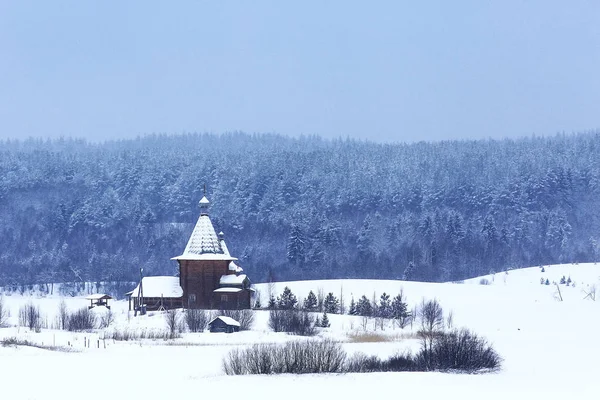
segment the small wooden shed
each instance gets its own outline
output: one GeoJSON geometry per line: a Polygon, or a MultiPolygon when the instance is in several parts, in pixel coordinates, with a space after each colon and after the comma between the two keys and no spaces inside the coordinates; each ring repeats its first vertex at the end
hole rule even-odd
{"type": "Polygon", "coordinates": [[[108,300],[112,300],[112,297],[106,294],[94,294],[86,297],[87,298],[85,299],[90,301],[90,306],[88,307],[89,309],[93,308],[97,306],[104,306],[108,309],[110,309],[110,306],[108,304],[108,300]]]}
{"type": "Polygon", "coordinates": [[[208,325],[210,332],[214,333],[216,332],[229,333],[238,332],[240,329],[240,323],[229,317],[223,316],[218,316],[210,321],[208,325]]]}

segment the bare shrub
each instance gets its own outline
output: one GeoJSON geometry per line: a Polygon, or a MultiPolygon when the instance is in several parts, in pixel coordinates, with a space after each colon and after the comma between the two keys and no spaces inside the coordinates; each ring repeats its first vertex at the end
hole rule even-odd
{"type": "Polygon", "coordinates": [[[67,329],[68,319],[69,315],[66,303],[63,298],[59,304],[59,306],[58,313],[56,318],[57,324],[58,329],[64,330],[67,329]]]}
{"type": "Polygon", "coordinates": [[[167,327],[168,335],[169,339],[173,339],[179,336],[181,326],[180,321],[180,317],[177,309],[170,309],[164,312],[164,316],[167,327]]]}
{"type": "Polygon", "coordinates": [[[425,368],[429,370],[457,371],[466,372],[494,371],[500,369],[502,361],[501,357],[485,339],[466,329],[462,329],[438,335],[435,339],[432,348],[423,347],[417,358],[425,368]]]}
{"type": "Polygon", "coordinates": [[[114,321],[115,319],[114,314],[111,309],[107,309],[106,312],[101,313],[100,316],[100,325],[102,328],[106,328],[110,326],[114,321]]]}
{"type": "Polygon", "coordinates": [[[490,285],[490,281],[486,278],[481,278],[479,282],[480,285],[490,285]]]}
{"type": "Polygon", "coordinates": [[[97,324],[97,320],[96,315],[92,312],[86,307],[84,307],[68,315],[66,329],[69,331],[87,331],[95,329],[97,324]]]}
{"type": "Polygon", "coordinates": [[[8,310],[5,305],[4,301],[4,297],[0,294],[0,327],[4,327],[6,324],[8,320],[9,314],[8,310]]]}
{"type": "Polygon", "coordinates": [[[192,332],[202,332],[206,327],[208,323],[208,318],[209,320],[208,314],[205,310],[193,309],[186,309],[185,312],[185,321],[189,331],[192,332]]]}
{"type": "Polygon", "coordinates": [[[410,353],[400,354],[396,354],[385,360],[383,360],[376,356],[368,356],[363,353],[358,353],[349,359],[345,366],[345,372],[365,373],[372,372],[384,372],[419,371],[420,367],[410,353]]]}
{"type": "Polygon", "coordinates": [[[315,325],[314,319],[309,313],[298,310],[269,310],[269,327],[276,332],[286,332],[304,336],[311,336],[316,333],[314,325],[315,325]]]}
{"type": "Polygon", "coordinates": [[[332,373],[343,372],[346,358],[346,354],[342,347],[339,343],[329,340],[318,341],[308,340],[290,342],[283,344],[256,344],[244,350],[240,349],[234,349],[226,356],[223,362],[223,368],[226,374],[231,375],[256,374],[277,374],[290,373],[294,374],[315,373],[332,373]]]}
{"type": "Polygon", "coordinates": [[[41,330],[42,324],[40,309],[37,305],[36,307],[32,302],[30,302],[19,309],[19,325],[21,326],[28,327],[30,330],[38,332],[41,330]]]}
{"type": "Polygon", "coordinates": [[[240,330],[250,330],[254,321],[255,315],[254,311],[247,309],[241,310],[223,310],[219,311],[220,315],[229,317],[235,320],[240,323],[240,330]]]}

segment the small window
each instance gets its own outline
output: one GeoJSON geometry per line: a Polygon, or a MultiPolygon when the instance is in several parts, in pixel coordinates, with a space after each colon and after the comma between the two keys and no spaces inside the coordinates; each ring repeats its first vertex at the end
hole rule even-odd
{"type": "Polygon", "coordinates": [[[191,303],[195,303],[196,301],[196,295],[194,294],[190,294],[188,297],[188,301],[191,303]]]}
{"type": "Polygon", "coordinates": [[[226,295],[221,295],[221,302],[227,302],[228,300],[228,296],[226,295]]]}

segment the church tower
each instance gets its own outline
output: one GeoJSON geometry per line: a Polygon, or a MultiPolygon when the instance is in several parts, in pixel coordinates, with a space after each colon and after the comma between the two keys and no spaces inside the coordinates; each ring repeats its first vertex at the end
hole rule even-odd
{"type": "Polygon", "coordinates": [[[230,256],[222,231],[218,236],[209,217],[208,211],[211,204],[205,195],[199,202],[200,210],[200,215],[184,251],[180,256],[172,258],[178,262],[179,268],[180,285],[183,291],[183,305],[190,308],[213,309],[231,309],[250,308],[250,300],[251,294],[250,283],[246,275],[242,274],[243,270],[235,264],[237,258],[230,256]]]}

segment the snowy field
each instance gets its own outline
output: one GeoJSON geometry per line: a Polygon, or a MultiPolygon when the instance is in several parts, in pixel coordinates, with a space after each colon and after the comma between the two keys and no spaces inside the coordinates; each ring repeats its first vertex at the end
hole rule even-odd
{"type": "MultiPolygon", "coordinates": [[[[0,328],[0,338],[17,337],[39,344],[70,347],[71,352],[53,351],[31,347],[0,347],[0,392],[3,399],[79,399],[134,398],[147,399],[226,397],[238,396],[245,399],[298,398],[358,399],[379,396],[460,399],[569,399],[582,395],[600,399],[600,302],[584,298],[594,284],[600,288],[600,265],[588,264],[554,266],[535,267],[471,279],[461,283],[428,283],[374,280],[340,280],[306,281],[256,285],[263,305],[268,303],[269,291],[278,296],[286,285],[302,300],[310,290],[334,293],[339,298],[342,292],[347,307],[352,297],[356,300],[364,294],[371,300],[385,292],[393,297],[402,289],[411,307],[424,299],[438,298],[446,312],[452,310],[456,327],[468,327],[489,340],[504,359],[503,370],[493,374],[471,375],[414,372],[359,374],[253,376],[227,377],[222,370],[222,359],[230,349],[259,342],[272,343],[298,339],[292,336],[270,332],[267,326],[268,312],[258,312],[253,330],[233,334],[187,333],[172,341],[146,339],[126,342],[101,339],[109,332],[75,333],[46,329],[37,334],[16,326],[19,307],[31,301],[40,306],[49,327],[53,325],[61,298],[57,296],[4,295],[4,305],[10,309],[9,327],[0,328]],[[560,301],[556,285],[564,275],[576,284],[560,285],[560,301]],[[541,278],[548,279],[549,285],[540,284],[541,278]],[[90,347],[84,347],[84,341],[90,340],[90,347]]],[[[381,334],[388,340],[371,343],[355,343],[352,337],[364,331],[361,317],[329,315],[331,326],[319,335],[341,340],[349,354],[357,351],[386,357],[398,351],[419,346],[408,327],[402,330],[389,324],[381,334]]],[[[128,313],[126,301],[118,301],[111,304],[117,320],[107,330],[160,331],[167,329],[163,315],[157,311],[140,318],[128,313]]],[[[70,297],[64,299],[72,311],[88,305],[84,297],[70,297]]],[[[365,329],[372,332],[375,324],[370,320],[365,329]]]]}

